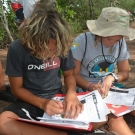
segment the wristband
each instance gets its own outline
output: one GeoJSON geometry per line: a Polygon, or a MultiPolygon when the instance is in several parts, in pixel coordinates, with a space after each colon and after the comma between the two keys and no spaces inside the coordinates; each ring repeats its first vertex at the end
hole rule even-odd
{"type": "Polygon", "coordinates": [[[91,87],[93,83],[90,83],[88,86],[87,90],[90,91],[90,87],[91,87]]]}

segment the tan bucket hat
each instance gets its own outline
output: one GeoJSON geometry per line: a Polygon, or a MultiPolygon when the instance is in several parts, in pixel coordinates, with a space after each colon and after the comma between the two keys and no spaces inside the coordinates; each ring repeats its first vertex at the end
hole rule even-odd
{"type": "Polygon", "coordinates": [[[106,7],[108,8],[103,8],[101,13],[98,19],[96,20],[87,20],[87,26],[91,33],[104,37],[111,36],[119,35],[128,36],[130,40],[131,40],[135,39],[135,29],[129,27],[129,15],[127,11],[116,7],[106,7]]]}

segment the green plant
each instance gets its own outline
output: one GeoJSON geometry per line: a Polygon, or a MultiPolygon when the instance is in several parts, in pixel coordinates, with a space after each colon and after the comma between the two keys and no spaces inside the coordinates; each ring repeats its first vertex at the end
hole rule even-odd
{"type": "Polygon", "coordinates": [[[73,34],[82,32],[83,30],[82,26],[82,22],[78,21],[80,20],[75,20],[71,25],[73,34]]]}

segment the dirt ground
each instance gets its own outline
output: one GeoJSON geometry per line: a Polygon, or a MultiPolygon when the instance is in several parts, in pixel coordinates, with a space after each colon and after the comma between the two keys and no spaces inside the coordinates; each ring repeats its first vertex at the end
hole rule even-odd
{"type": "MultiPolygon", "coordinates": [[[[122,83],[128,88],[135,87],[135,40],[131,41],[129,41],[125,36],[125,38],[127,42],[128,49],[130,53],[130,55],[131,55],[129,60],[130,68],[130,75],[128,80],[122,83]]],[[[6,84],[9,84],[8,79],[4,72],[5,72],[6,62],[6,58],[7,50],[8,50],[6,47],[5,49],[1,49],[0,52],[0,58],[2,62],[4,76],[6,84]]],[[[129,126],[132,130],[134,133],[135,131],[135,118],[129,115],[125,115],[124,117],[129,126]]],[[[7,106],[11,103],[5,102],[0,100],[0,113],[2,110],[2,108],[7,106]]],[[[100,129],[107,130],[108,130],[109,127],[107,125],[103,127],[100,129]]],[[[133,23],[132,22],[131,27],[135,28],[135,23],[133,23]]],[[[74,40],[74,37],[73,38],[74,40]]]]}

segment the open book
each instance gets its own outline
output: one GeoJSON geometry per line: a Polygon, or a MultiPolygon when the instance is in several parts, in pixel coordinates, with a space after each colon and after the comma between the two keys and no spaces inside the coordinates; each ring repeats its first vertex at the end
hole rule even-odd
{"type": "MultiPolygon", "coordinates": [[[[102,98],[97,90],[94,91],[89,93],[80,93],[78,94],[78,98],[84,105],[84,111],[81,113],[79,115],[77,119],[71,119],[63,118],[63,115],[61,114],[57,115],[49,116],[45,113],[44,113],[43,117],[37,117],[36,119],[40,120],[38,121],[37,121],[31,118],[29,112],[23,108],[22,109],[30,119],[30,120],[19,118],[15,120],[17,120],[21,121],[28,122],[41,125],[48,126],[56,128],[66,129],[83,130],[88,130],[90,131],[92,127],[92,122],[97,122],[106,121],[106,116],[109,112],[110,113],[106,105],[103,101],[102,98]]],[[[65,95],[61,94],[58,94],[52,99],[56,100],[63,101],[65,95]]]]}

